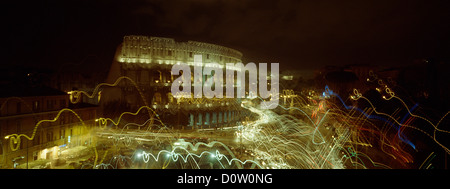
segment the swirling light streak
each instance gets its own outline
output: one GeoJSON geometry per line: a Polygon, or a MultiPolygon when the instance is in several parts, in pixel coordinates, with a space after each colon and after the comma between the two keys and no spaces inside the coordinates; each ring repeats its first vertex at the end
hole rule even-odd
{"type": "MultiPolygon", "coordinates": [[[[401,124],[397,122],[399,126],[397,127],[390,121],[384,118],[377,116],[369,114],[357,107],[351,106],[347,106],[346,104],[340,96],[328,88],[328,86],[325,86],[325,93],[329,94],[331,96],[335,96],[339,99],[346,109],[354,109],[360,112],[365,116],[370,119],[378,119],[383,121],[387,123],[396,129],[399,130],[401,124]]],[[[371,105],[372,106],[374,111],[378,114],[384,115],[390,118],[395,121],[397,121],[390,116],[390,115],[384,113],[380,113],[376,111],[375,107],[373,107],[372,103],[370,103],[370,101],[362,96],[355,88],[354,91],[356,96],[354,99],[353,97],[350,99],[356,100],[360,98],[364,98],[364,99],[368,100],[371,105]]],[[[407,139],[406,138],[405,136],[402,136],[400,139],[404,142],[411,146],[411,147],[415,149],[416,148],[414,144],[407,139]]]]}
{"type": "MultiPolygon", "coordinates": [[[[118,85],[120,81],[124,80],[125,79],[132,83],[133,86],[135,87],[139,94],[141,98],[141,99],[144,103],[144,105],[148,107],[149,105],[141,90],[138,86],[136,82],[132,79],[126,76],[122,76],[118,78],[117,78],[115,82],[113,84],[105,83],[101,83],[96,86],[93,91],[92,94],[88,94],[88,93],[84,91],[82,91],[74,90],[67,93],[71,95],[69,99],[70,99],[71,103],[75,104],[79,102],[81,98],[82,93],[83,94],[89,98],[93,98],[96,96],[101,94],[100,90],[99,92],[100,87],[106,86],[110,87],[114,87],[118,85]]],[[[154,114],[152,115],[149,110],[148,114],[151,119],[152,117],[157,114],[152,110],[151,110],[154,114]]],[[[152,122],[149,124],[153,124],[152,122]]]]}
{"type": "MultiPolygon", "coordinates": [[[[101,127],[106,127],[108,121],[112,122],[116,127],[118,126],[121,120],[124,115],[131,115],[135,116],[139,114],[141,110],[145,109],[149,111],[152,111],[157,118],[157,121],[161,123],[162,127],[166,127],[164,123],[163,123],[159,117],[159,115],[151,108],[147,106],[141,106],[137,111],[133,113],[134,112],[122,112],[117,121],[115,121],[110,118],[97,118],[99,119],[95,120],[99,122],[101,127]]],[[[150,124],[152,124],[153,117],[151,116],[149,120],[151,121],[150,124]]]]}
{"type": "MultiPolygon", "coordinates": [[[[342,162],[339,162],[338,158],[335,158],[336,153],[334,144],[325,145],[326,141],[322,136],[321,142],[317,142],[314,140],[316,133],[320,133],[320,137],[322,134],[317,130],[327,116],[328,112],[327,111],[317,124],[305,113],[308,118],[311,122],[311,126],[303,125],[311,128],[310,134],[305,133],[302,129],[294,127],[290,127],[285,124],[290,122],[285,119],[290,116],[281,116],[269,111],[264,111],[251,107],[244,107],[259,115],[260,119],[252,123],[251,126],[248,125],[244,127],[243,131],[238,131],[238,136],[253,142],[256,154],[260,157],[265,157],[264,160],[269,161],[269,165],[277,165],[278,168],[311,168],[314,163],[317,168],[342,168],[342,162]],[[278,134],[281,131],[292,131],[292,129],[301,131],[289,136],[293,137],[296,136],[301,136],[301,138],[292,139],[288,139],[278,134]],[[290,165],[281,157],[288,157],[296,160],[294,165],[290,165]],[[311,141],[311,145],[304,142],[311,141]],[[305,137],[310,140],[303,141],[305,137]],[[250,135],[252,137],[246,137],[246,135],[250,135]],[[319,159],[313,158],[311,157],[319,157],[319,159]],[[270,121],[266,121],[268,117],[270,121]],[[327,167],[325,163],[329,165],[327,167]],[[316,150],[311,150],[316,148],[316,150]]],[[[293,126],[298,124],[300,122],[293,122],[293,126]]],[[[299,111],[304,112],[300,108],[299,111]]],[[[263,160],[263,166],[265,164],[263,160]]]]}
{"type": "Polygon", "coordinates": [[[58,120],[60,116],[64,111],[68,111],[75,115],[81,123],[82,126],[86,127],[85,123],[84,122],[78,114],[74,111],[70,109],[65,108],[65,109],[60,110],[57,114],[54,119],[50,119],[50,120],[47,119],[41,120],[38,122],[36,124],[32,132],[31,136],[29,136],[25,134],[14,134],[6,135],[5,138],[10,140],[10,147],[12,151],[16,151],[20,146],[21,138],[19,137],[23,137],[29,140],[33,140],[36,134],[36,132],[38,128],[42,123],[49,122],[54,122],[58,120]],[[16,144],[16,147],[14,147],[14,144],[16,144]]]}
{"type": "MultiPolygon", "coordinates": [[[[392,92],[392,96],[389,98],[382,98],[388,101],[394,98],[400,101],[408,112],[408,114],[412,117],[418,118],[423,120],[427,122],[434,128],[432,137],[434,141],[446,151],[446,153],[450,153],[450,150],[445,146],[436,140],[435,134],[437,131],[446,133],[450,133],[450,131],[442,130],[438,128],[438,127],[441,122],[450,112],[449,110],[439,121],[436,125],[434,124],[429,120],[421,116],[413,114],[403,100],[398,97],[392,92]]],[[[390,115],[385,113],[379,112],[376,110],[372,103],[370,103],[369,99],[366,98],[361,95],[357,89],[354,89],[354,93],[357,97],[353,98],[350,99],[357,100],[361,98],[369,102],[369,103],[372,107],[374,112],[378,114],[383,115],[388,117],[400,126],[397,129],[398,130],[401,126],[405,126],[410,127],[409,125],[405,125],[398,121],[390,115]]],[[[426,133],[424,131],[416,128],[424,133],[426,133]]],[[[413,143],[407,143],[411,145],[413,143]]],[[[426,135],[430,136],[428,133],[426,135]]],[[[415,108],[411,108],[412,110],[415,108]]],[[[341,100],[343,103],[342,99],[341,100]]]]}
{"type": "MultiPolygon", "coordinates": [[[[200,169],[200,167],[197,161],[196,162],[196,158],[201,158],[205,155],[209,155],[209,157],[214,159],[216,160],[221,164],[222,168],[225,168],[221,162],[221,160],[225,159],[228,165],[231,166],[235,161],[236,165],[238,162],[240,165],[244,165],[248,163],[252,163],[254,165],[260,167],[258,168],[262,168],[262,166],[257,162],[252,160],[248,160],[242,161],[236,158],[228,159],[228,157],[222,154],[217,150],[213,153],[209,151],[204,151],[202,152],[198,155],[194,153],[190,153],[186,148],[180,147],[174,147],[172,151],[164,150],[159,151],[156,156],[151,153],[148,153],[144,151],[140,152],[139,158],[142,157],[142,160],[146,163],[150,162],[150,157],[152,157],[154,161],[158,162],[162,156],[169,159],[174,162],[176,162],[180,159],[183,163],[187,163],[190,157],[195,162],[196,168],[200,169]],[[183,154],[174,152],[178,149],[183,151],[188,154],[187,155],[183,156],[183,154]],[[161,154],[165,154],[165,156],[163,155],[161,154]]],[[[134,154],[133,156],[138,156],[138,155],[134,154]]]]}
{"type": "MultiPolygon", "coordinates": [[[[387,101],[398,99],[403,105],[408,113],[402,114],[399,108],[391,115],[378,111],[371,101],[354,89],[350,99],[354,100],[365,99],[371,106],[363,109],[347,105],[342,98],[326,86],[323,96],[336,96],[346,109],[341,109],[327,98],[318,99],[314,96],[308,97],[310,104],[297,95],[292,91],[287,91],[280,96],[290,107],[279,106],[281,110],[289,111],[289,114],[278,114],[271,110],[263,110],[243,103],[241,106],[254,114],[257,119],[247,121],[240,126],[231,127],[227,130],[221,130],[222,133],[235,132],[235,140],[227,145],[217,140],[207,143],[201,142],[173,141],[179,138],[181,133],[167,128],[153,109],[147,106],[142,106],[135,112],[123,112],[116,121],[110,118],[98,118],[101,128],[97,133],[98,136],[108,136],[105,141],[113,144],[117,148],[104,151],[99,162],[99,152],[94,147],[95,161],[86,163],[81,167],[106,168],[116,168],[130,166],[139,166],[141,161],[148,165],[158,162],[155,166],[166,168],[174,166],[171,162],[181,163],[182,167],[200,168],[208,162],[223,168],[235,167],[240,168],[249,167],[243,165],[250,164],[252,168],[348,168],[349,164],[356,168],[367,168],[371,167],[390,168],[387,164],[373,161],[369,152],[364,153],[360,148],[375,148],[374,141],[379,142],[381,151],[391,158],[408,163],[412,163],[412,157],[400,143],[403,142],[415,149],[415,145],[407,139],[404,129],[411,128],[420,131],[430,137],[448,152],[448,148],[437,142],[435,136],[436,132],[450,133],[449,131],[438,129],[439,125],[449,112],[435,124],[423,117],[411,113],[418,107],[418,103],[410,108],[381,80],[376,80],[381,87],[376,91],[387,93],[382,98],[387,101]],[[134,123],[128,123],[118,130],[119,125],[125,115],[137,116],[143,108],[154,114],[142,124],[134,123]],[[157,151],[136,149],[131,156],[118,154],[121,148],[132,149],[133,145],[143,145],[141,144],[157,145],[157,147],[171,148],[157,151]],[[417,119],[424,120],[434,127],[433,136],[423,130],[412,125],[417,119]],[[238,147],[242,151],[242,146],[247,149],[244,153],[240,153],[238,158],[230,146],[238,147]],[[155,118],[162,126],[157,130],[149,131],[155,118]],[[396,129],[394,137],[386,135],[389,131],[388,126],[396,129]],[[117,128],[105,129],[109,121],[117,128]],[[386,123],[379,128],[375,120],[380,120],[386,123]],[[132,125],[139,130],[129,129],[132,125]],[[147,129],[140,129],[148,124],[147,129]],[[205,146],[209,150],[202,151],[205,146]],[[395,119],[397,113],[399,118],[395,119]]],[[[48,121],[52,122],[56,121],[62,111],[73,111],[63,108],[53,120],[41,120],[35,127],[31,137],[24,134],[13,134],[5,137],[10,140],[11,148],[14,148],[13,144],[17,144],[16,149],[20,144],[20,136],[32,140],[40,123],[48,121]]],[[[420,167],[430,168],[430,161],[435,157],[432,152],[420,167]]],[[[200,129],[192,135],[204,135],[210,130],[200,129]]],[[[193,101],[189,98],[181,100],[196,103],[209,103],[209,101],[193,101]]],[[[74,96],[80,95],[85,93],[75,92],[74,96]]],[[[91,98],[95,96],[95,90],[93,95],[85,94],[91,98]]],[[[111,85],[117,85],[119,78],[116,83],[111,85]]]]}

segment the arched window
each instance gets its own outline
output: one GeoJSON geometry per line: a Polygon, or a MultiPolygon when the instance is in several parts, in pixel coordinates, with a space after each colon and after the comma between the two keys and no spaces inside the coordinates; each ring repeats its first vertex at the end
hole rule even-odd
{"type": "Polygon", "coordinates": [[[159,93],[155,93],[152,100],[152,104],[155,105],[160,105],[162,102],[161,94],[159,93]]]}
{"type": "Polygon", "coordinates": [[[174,98],[171,92],[167,93],[167,98],[169,102],[170,103],[174,103],[174,98]]]}

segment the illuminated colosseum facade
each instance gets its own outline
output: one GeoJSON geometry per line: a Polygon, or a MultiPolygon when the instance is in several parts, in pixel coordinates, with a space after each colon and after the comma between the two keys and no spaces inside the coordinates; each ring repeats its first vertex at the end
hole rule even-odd
{"type": "MultiPolygon", "coordinates": [[[[123,37],[123,42],[118,47],[106,81],[108,83],[115,83],[119,77],[126,76],[137,84],[138,90],[132,82],[127,79],[120,81],[117,87],[107,87],[102,90],[100,102],[104,116],[117,116],[111,108],[116,107],[125,107],[132,112],[137,110],[141,106],[147,105],[154,109],[164,123],[168,126],[179,129],[216,128],[235,125],[242,117],[247,115],[248,113],[240,107],[240,99],[232,98],[211,99],[203,98],[198,99],[194,98],[174,98],[171,92],[171,83],[179,76],[171,74],[172,66],[177,63],[185,63],[191,66],[191,70],[193,70],[194,60],[194,55],[202,55],[202,63],[218,63],[224,67],[223,73],[226,73],[225,66],[226,63],[241,63],[242,53],[236,50],[223,46],[195,41],[179,42],[171,38],[140,36],[132,35],[123,37]]],[[[206,76],[202,77],[204,83],[206,76]]],[[[229,77],[237,77],[233,75],[229,77]]]]}

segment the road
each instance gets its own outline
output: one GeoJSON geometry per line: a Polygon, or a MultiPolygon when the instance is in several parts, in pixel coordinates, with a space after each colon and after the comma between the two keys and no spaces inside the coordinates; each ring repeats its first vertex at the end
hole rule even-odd
{"type": "MultiPolygon", "coordinates": [[[[129,157],[133,162],[137,162],[136,157],[143,158],[140,154],[144,154],[147,159],[150,155],[158,164],[161,157],[166,159],[167,167],[177,168],[186,166],[179,164],[188,163],[197,166],[187,166],[191,168],[205,167],[205,162],[210,161],[211,167],[233,168],[251,167],[247,165],[253,163],[252,167],[267,168],[343,168],[341,157],[337,150],[342,140],[334,138],[334,129],[322,125],[329,125],[324,123],[317,125],[303,121],[288,115],[279,115],[269,110],[263,110],[245,103],[242,107],[258,115],[256,120],[247,122],[243,125],[222,128],[218,130],[210,129],[205,129],[177,131],[173,130],[155,131],[120,129],[110,129],[100,130],[96,132],[97,143],[103,145],[98,154],[102,154],[108,151],[109,155],[105,155],[105,159],[117,157],[117,154],[129,157]],[[215,158],[206,160],[208,155],[215,158]],[[172,163],[167,163],[170,158],[172,163]],[[175,159],[179,163],[173,163],[175,159]]],[[[327,117],[319,112],[318,116],[327,117]]],[[[324,118],[322,122],[328,122],[324,118]]],[[[152,160],[146,159],[147,163],[152,160]]],[[[109,162],[104,160],[101,162],[109,162]]]]}

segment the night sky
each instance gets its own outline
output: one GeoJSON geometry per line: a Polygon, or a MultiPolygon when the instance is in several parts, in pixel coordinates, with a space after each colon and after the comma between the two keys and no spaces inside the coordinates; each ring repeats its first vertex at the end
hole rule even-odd
{"type": "Polygon", "coordinates": [[[282,70],[293,68],[311,70],[327,65],[366,64],[391,65],[403,65],[412,63],[414,59],[425,58],[432,58],[446,61],[450,60],[450,3],[446,1],[410,1],[378,0],[372,1],[362,0],[340,1],[296,1],[292,0],[270,1],[251,0],[247,1],[223,0],[202,0],[180,1],[155,0],[141,1],[114,1],[110,0],[100,1],[89,0],[85,1],[68,1],[9,2],[2,4],[1,14],[4,46],[2,64],[42,67],[64,68],[64,65],[74,65],[82,70],[96,70],[107,69],[112,61],[116,48],[121,42],[124,35],[140,35],[170,37],[180,41],[191,40],[214,43],[237,49],[244,54],[243,62],[279,62],[282,70]]]}

